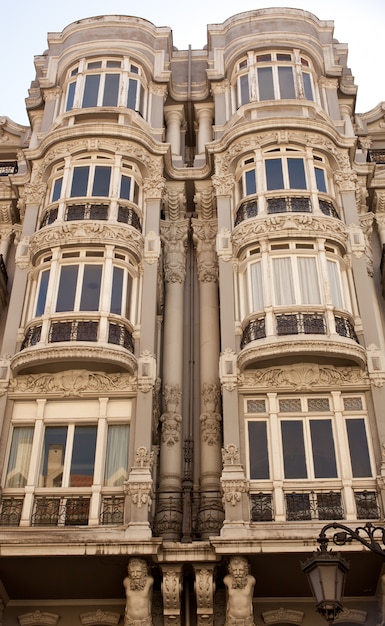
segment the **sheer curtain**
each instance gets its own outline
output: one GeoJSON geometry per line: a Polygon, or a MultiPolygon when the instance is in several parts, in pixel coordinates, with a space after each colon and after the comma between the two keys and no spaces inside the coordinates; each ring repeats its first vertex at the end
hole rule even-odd
{"type": "Polygon", "coordinates": [[[251,297],[252,307],[252,311],[257,311],[263,309],[264,307],[263,291],[262,280],[261,263],[260,262],[254,263],[250,265],[251,288],[252,292],[251,297]]]}
{"type": "Polygon", "coordinates": [[[329,277],[329,283],[332,301],[333,305],[338,308],[343,308],[343,302],[341,288],[340,283],[339,268],[336,262],[327,260],[328,273],[329,277]]]}
{"type": "Polygon", "coordinates": [[[321,304],[320,296],[318,275],[315,257],[298,257],[297,261],[298,263],[298,270],[300,286],[301,300],[301,304],[321,304]]]}
{"type": "Polygon", "coordinates": [[[105,477],[104,481],[106,486],[122,486],[128,475],[128,456],[129,434],[129,425],[111,425],[108,427],[106,461],[105,466],[105,477]]]}
{"type": "Polygon", "coordinates": [[[14,429],[8,465],[6,481],[5,487],[24,487],[27,482],[28,472],[32,446],[33,434],[33,427],[18,427],[14,429]]]}
{"type": "Polygon", "coordinates": [[[284,257],[282,258],[277,258],[273,259],[273,276],[274,282],[275,304],[278,305],[287,305],[295,303],[295,296],[293,278],[291,261],[291,257],[284,257]]]}

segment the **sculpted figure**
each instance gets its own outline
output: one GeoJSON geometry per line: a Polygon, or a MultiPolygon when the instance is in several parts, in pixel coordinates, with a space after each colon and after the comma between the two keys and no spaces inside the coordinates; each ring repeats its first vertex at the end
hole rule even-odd
{"type": "Polygon", "coordinates": [[[236,556],[231,558],[228,568],[228,574],[224,578],[224,582],[226,589],[227,601],[225,626],[254,626],[253,608],[252,601],[255,583],[255,578],[249,574],[249,565],[246,557],[236,556]]]}
{"type": "Polygon", "coordinates": [[[151,612],[152,598],[152,591],[154,580],[149,574],[147,564],[144,559],[136,558],[131,558],[128,564],[128,575],[123,582],[126,594],[126,602],[124,626],[152,626],[151,612]]]}

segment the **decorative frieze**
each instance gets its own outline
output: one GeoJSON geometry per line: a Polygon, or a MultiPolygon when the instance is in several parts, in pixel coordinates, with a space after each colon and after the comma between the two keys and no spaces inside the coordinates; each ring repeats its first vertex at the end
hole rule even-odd
{"type": "Polygon", "coordinates": [[[80,621],[83,626],[91,626],[95,625],[112,626],[117,626],[120,620],[121,614],[119,613],[108,611],[103,611],[99,609],[98,610],[91,612],[80,614],[79,617],[80,621]]]}
{"type": "Polygon", "coordinates": [[[194,242],[197,253],[197,258],[198,278],[200,282],[218,282],[218,259],[215,247],[217,231],[217,220],[206,221],[194,219],[192,221],[194,242]]]}
{"type": "Polygon", "coordinates": [[[231,174],[224,175],[212,175],[212,182],[214,190],[217,196],[232,196],[235,183],[235,177],[231,174]]]}
{"type": "Polygon", "coordinates": [[[161,234],[164,247],[164,265],[165,281],[168,283],[183,283],[185,279],[186,267],[186,250],[189,220],[183,220],[178,222],[163,222],[161,226],[161,234]]]}
{"type": "Polygon", "coordinates": [[[291,609],[282,608],[270,611],[266,611],[262,613],[262,618],[265,624],[269,625],[272,624],[296,624],[299,626],[302,624],[304,617],[304,612],[291,609]]]}
{"type": "Polygon", "coordinates": [[[356,191],[356,186],[358,179],[356,172],[350,169],[346,169],[344,170],[339,170],[334,173],[334,182],[338,185],[341,192],[356,191]]]}
{"type": "Polygon", "coordinates": [[[222,419],[220,414],[215,411],[220,395],[219,390],[215,384],[203,384],[201,394],[203,403],[205,410],[200,417],[202,437],[203,442],[210,446],[212,446],[220,442],[221,438],[221,423],[222,419]]]}
{"type": "Polygon", "coordinates": [[[47,184],[39,182],[41,183],[26,183],[24,187],[24,198],[25,202],[29,205],[31,204],[40,205],[44,198],[46,194],[47,188],[47,184]]]}
{"type": "Polygon", "coordinates": [[[57,614],[36,610],[36,611],[19,615],[18,619],[20,626],[56,626],[59,620],[60,616],[57,614]]]}
{"type": "Polygon", "coordinates": [[[153,178],[145,178],[143,182],[143,189],[145,196],[147,200],[152,199],[157,199],[161,200],[164,192],[165,186],[165,179],[159,175],[153,178]]]}

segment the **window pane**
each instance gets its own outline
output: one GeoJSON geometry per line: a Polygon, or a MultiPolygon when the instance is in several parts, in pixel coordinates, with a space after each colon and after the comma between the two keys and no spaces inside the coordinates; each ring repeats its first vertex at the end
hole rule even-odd
{"type": "Polygon", "coordinates": [[[249,79],[247,74],[240,77],[240,105],[242,105],[246,104],[250,101],[249,94],[249,79]]]}
{"type": "Polygon", "coordinates": [[[102,265],[85,265],[84,270],[82,289],[81,295],[80,308],[81,311],[99,311],[100,288],[101,288],[102,265]]]}
{"type": "Polygon", "coordinates": [[[82,108],[91,107],[97,106],[98,92],[99,91],[100,75],[96,74],[97,75],[90,75],[86,77],[86,79],[84,91],[82,104],[82,108]]]}
{"type": "Polygon", "coordinates": [[[23,487],[27,484],[28,472],[32,446],[33,434],[33,427],[16,427],[13,432],[11,448],[9,458],[5,487],[16,488],[23,487]]]}
{"type": "Polygon", "coordinates": [[[122,304],[122,300],[123,280],[124,274],[123,269],[118,267],[113,267],[113,279],[112,284],[111,299],[110,312],[116,314],[121,315],[122,304]]]}
{"type": "Polygon", "coordinates": [[[296,97],[293,75],[293,69],[290,67],[278,67],[278,73],[280,92],[280,99],[295,99],[296,97]]]}
{"type": "Polygon", "coordinates": [[[270,66],[265,68],[259,68],[258,71],[259,100],[271,100],[275,99],[272,69],[270,66]]]}
{"type": "Polygon", "coordinates": [[[305,453],[303,431],[303,425],[301,421],[281,421],[281,427],[284,462],[285,479],[307,478],[307,474],[305,453]]]}
{"type": "Polygon", "coordinates": [[[252,311],[262,310],[264,307],[262,279],[261,263],[260,262],[254,263],[250,265],[251,286],[252,292],[251,296],[252,302],[252,311]]]}
{"type": "Polygon", "coordinates": [[[122,175],[121,179],[120,194],[120,198],[129,200],[130,198],[131,179],[132,178],[124,175],[122,175]]]}
{"type": "Polygon", "coordinates": [[[64,461],[67,436],[67,427],[47,427],[45,430],[42,460],[42,466],[40,472],[39,487],[62,487],[64,461]]]}
{"type": "Polygon", "coordinates": [[[327,260],[327,264],[329,279],[329,284],[331,295],[333,305],[338,308],[343,308],[343,302],[341,289],[339,267],[337,263],[329,260],[327,260]]]}
{"type": "Polygon", "coordinates": [[[353,478],[368,477],[372,476],[369,453],[366,434],[365,424],[363,419],[347,419],[346,423],[352,469],[353,478]]]}
{"type": "Polygon", "coordinates": [[[315,173],[317,188],[318,191],[327,193],[326,192],[327,190],[326,187],[325,174],[324,170],[319,168],[315,168],[315,173]]]}
{"type": "Polygon", "coordinates": [[[74,309],[78,271],[78,265],[71,265],[69,266],[63,266],[61,270],[56,309],[57,312],[68,311],[73,311],[74,309]]]}
{"type": "Polygon", "coordinates": [[[289,180],[290,188],[301,189],[307,189],[304,165],[303,159],[299,158],[288,158],[288,164],[289,180]]]}
{"type": "Polygon", "coordinates": [[[267,190],[283,189],[284,187],[282,168],[282,164],[281,159],[269,159],[265,161],[265,165],[267,184],[267,190]]]}
{"type": "Polygon", "coordinates": [[[43,315],[45,308],[47,290],[50,272],[49,270],[44,270],[41,274],[39,290],[36,307],[35,316],[43,315]]]}
{"type": "Polygon", "coordinates": [[[111,171],[111,167],[101,166],[96,166],[95,171],[92,192],[92,196],[100,196],[107,197],[109,194],[110,181],[111,171]]]}
{"type": "Polygon", "coordinates": [[[128,475],[128,460],[129,438],[129,425],[113,425],[108,427],[105,475],[104,481],[106,486],[122,486],[128,475]]]}
{"type": "Polygon", "coordinates": [[[310,74],[306,73],[303,73],[303,79],[305,96],[307,100],[314,100],[314,97],[312,87],[311,78],[310,74]]]}
{"type": "Polygon", "coordinates": [[[69,486],[74,487],[78,487],[91,486],[93,482],[94,467],[96,444],[96,436],[97,430],[96,426],[76,426],[74,436],[72,455],[70,473],[70,482],[69,486]]]}
{"type": "Polygon", "coordinates": [[[127,108],[134,110],[136,110],[136,104],[137,90],[138,84],[136,80],[130,78],[129,83],[127,98],[127,108]]]}
{"type": "Polygon", "coordinates": [[[73,173],[72,184],[71,188],[70,197],[78,197],[87,195],[88,182],[89,172],[89,166],[85,167],[75,167],[73,173]]]}
{"type": "Polygon", "coordinates": [[[73,106],[75,91],[76,86],[76,82],[71,82],[68,87],[67,100],[65,110],[66,111],[72,110],[73,106]]]}
{"type": "Polygon", "coordinates": [[[319,304],[321,303],[318,279],[318,275],[316,261],[315,257],[298,257],[297,261],[298,263],[298,270],[300,287],[301,303],[304,304],[319,304]]]}
{"type": "Polygon", "coordinates": [[[250,479],[270,479],[269,470],[269,464],[267,440],[267,433],[266,422],[248,422],[249,434],[250,467],[250,479]]]}
{"type": "Polygon", "coordinates": [[[107,74],[105,77],[104,93],[103,96],[102,106],[117,106],[118,100],[120,74],[107,74]]]}
{"type": "Polygon", "coordinates": [[[57,179],[56,179],[53,186],[52,195],[51,201],[53,202],[58,200],[59,199],[61,195],[62,183],[63,178],[59,178],[57,179]]]}
{"type": "Polygon", "coordinates": [[[310,420],[310,428],[313,452],[314,474],[315,478],[337,478],[337,469],[336,465],[335,452],[331,420],[310,420]]]}
{"type": "Polygon", "coordinates": [[[246,172],[245,173],[245,174],[246,195],[251,195],[256,194],[256,175],[255,170],[251,170],[246,172]]]}
{"type": "Polygon", "coordinates": [[[275,303],[276,305],[291,304],[295,304],[295,296],[293,278],[292,272],[291,259],[287,257],[283,258],[279,258],[273,259],[273,273],[274,283],[275,303]]]}

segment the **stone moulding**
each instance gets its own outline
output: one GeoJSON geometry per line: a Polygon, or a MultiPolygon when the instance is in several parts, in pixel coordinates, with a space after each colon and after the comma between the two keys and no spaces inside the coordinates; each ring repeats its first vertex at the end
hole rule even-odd
{"type": "Polygon", "coordinates": [[[271,611],[266,611],[262,613],[262,618],[265,624],[294,624],[301,625],[305,614],[301,611],[292,610],[292,609],[279,608],[279,609],[271,611]]]}
{"type": "Polygon", "coordinates": [[[91,626],[95,624],[101,625],[112,626],[116,626],[119,622],[121,617],[120,613],[99,610],[93,611],[95,612],[84,613],[79,616],[80,621],[83,626],[91,626]]]}
{"type": "Polygon", "coordinates": [[[60,616],[57,614],[46,612],[42,612],[39,610],[18,616],[18,619],[20,626],[28,626],[32,625],[37,626],[56,626],[59,620],[60,616]]]}

